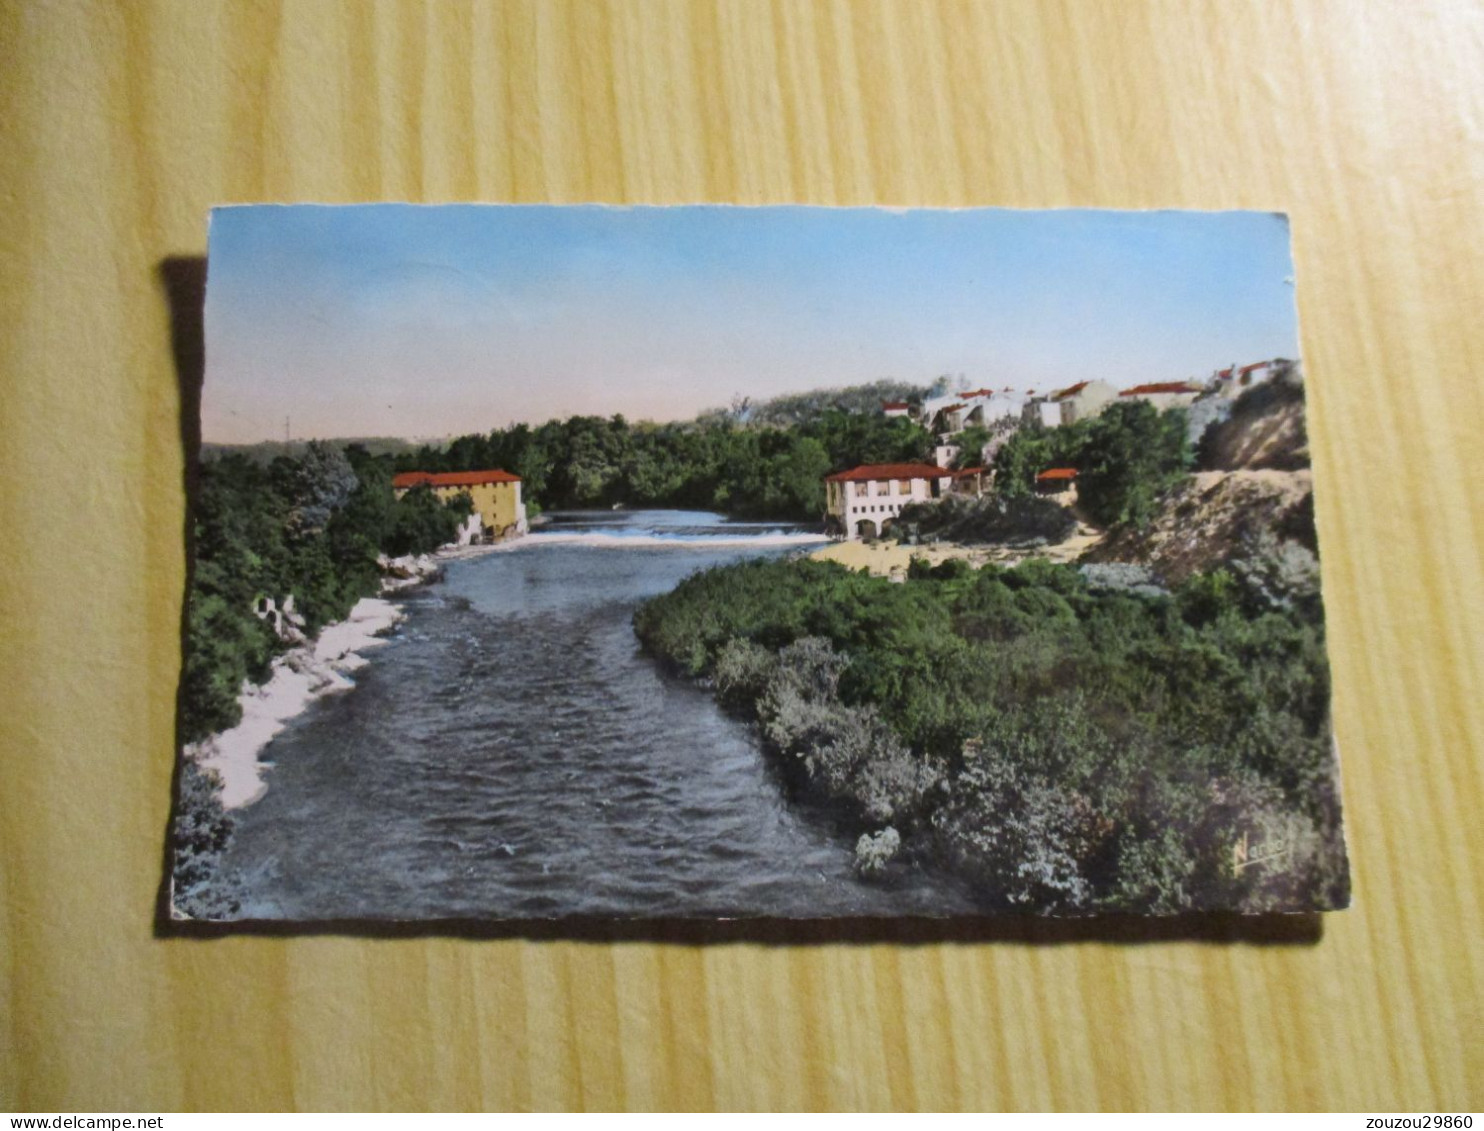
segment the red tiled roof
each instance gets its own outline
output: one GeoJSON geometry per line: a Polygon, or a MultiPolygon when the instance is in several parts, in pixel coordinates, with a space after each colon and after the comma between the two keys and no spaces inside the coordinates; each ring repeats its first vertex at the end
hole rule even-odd
{"type": "Polygon", "coordinates": [[[1064,389],[1056,391],[1050,394],[1049,399],[1054,400],[1060,400],[1075,395],[1087,387],[1090,381],[1082,381],[1064,389]]]}
{"type": "Polygon", "coordinates": [[[1121,391],[1120,396],[1130,396],[1152,394],[1171,394],[1198,393],[1203,391],[1200,387],[1186,382],[1167,382],[1141,385],[1121,391]]]}
{"type": "Polygon", "coordinates": [[[393,487],[399,489],[425,485],[432,487],[448,487],[471,486],[495,483],[519,483],[521,478],[502,470],[484,470],[480,471],[441,473],[431,473],[418,471],[395,474],[392,483],[393,487]]]}
{"type": "Polygon", "coordinates": [[[1262,362],[1254,363],[1243,367],[1239,370],[1239,374],[1244,375],[1248,374],[1256,370],[1266,368],[1270,366],[1271,362],[1264,361],[1262,362]]]}
{"type": "Polygon", "coordinates": [[[885,401],[881,403],[883,411],[898,410],[905,410],[910,408],[909,402],[891,401],[885,401]]]}
{"type": "Polygon", "coordinates": [[[951,476],[952,472],[934,465],[908,463],[901,464],[861,465],[850,470],[833,474],[826,477],[826,482],[853,482],[883,480],[937,479],[951,476]]]}
{"type": "Polygon", "coordinates": [[[1230,378],[1233,374],[1233,369],[1230,367],[1217,372],[1217,377],[1222,378],[1230,378]]]}
{"type": "Polygon", "coordinates": [[[1068,480],[1076,478],[1078,474],[1077,470],[1072,468],[1053,468],[1042,472],[1037,475],[1037,480],[1068,480]]]}

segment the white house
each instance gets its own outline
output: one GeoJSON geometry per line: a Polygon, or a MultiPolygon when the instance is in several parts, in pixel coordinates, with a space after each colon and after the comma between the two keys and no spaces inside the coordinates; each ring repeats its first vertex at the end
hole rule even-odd
{"type": "Polygon", "coordinates": [[[1082,381],[1051,393],[1045,403],[1056,406],[1060,424],[1070,424],[1099,415],[1119,394],[1119,390],[1108,382],[1096,379],[1082,381]]]}
{"type": "Polygon", "coordinates": [[[998,420],[1016,417],[1020,414],[1024,398],[1008,388],[998,390],[982,389],[951,393],[924,401],[922,415],[924,422],[941,434],[953,434],[967,427],[991,425],[998,420]]]}
{"type": "Polygon", "coordinates": [[[1025,404],[1022,411],[1022,419],[1025,424],[1037,424],[1049,428],[1058,427],[1062,422],[1062,410],[1060,404],[1054,402],[1045,396],[1030,398],[1025,404]]]}
{"type": "Polygon", "coordinates": [[[911,407],[908,402],[894,401],[884,401],[881,406],[883,414],[888,418],[907,417],[911,416],[911,407]]]}
{"type": "Polygon", "coordinates": [[[942,467],[925,464],[864,465],[826,477],[826,523],[831,533],[848,538],[874,538],[887,530],[907,504],[935,500],[950,492],[956,479],[982,481],[975,472],[957,473],[942,467]]]}

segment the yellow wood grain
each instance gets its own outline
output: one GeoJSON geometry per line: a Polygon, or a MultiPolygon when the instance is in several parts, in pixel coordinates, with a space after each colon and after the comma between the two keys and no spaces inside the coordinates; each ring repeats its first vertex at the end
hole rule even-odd
{"type": "Polygon", "coordinates": [[[0,696],[0,1107],[28,1109],[447,1107],[1309,1107],[1449,1111],[1484,1103],[1484,820],[1484,458],[1484,272],[1479,215],[1484,177],[1484,9],[1469,3],[1068,0],[1057,2],[354,3],[60,2],[0,1],[0,696]],[[1356,907],[1313,926],[1265,928],[1272,945],[1209,928],[882,928],[843,940],[838,931],[594,932],[583,938],[156,937],[152,924],[170,787],[183,553],[182,447],[161,260],[204,253],[207,207],[225,201],[368,199],[1269,208],[1291,212],[1356,907]]]}

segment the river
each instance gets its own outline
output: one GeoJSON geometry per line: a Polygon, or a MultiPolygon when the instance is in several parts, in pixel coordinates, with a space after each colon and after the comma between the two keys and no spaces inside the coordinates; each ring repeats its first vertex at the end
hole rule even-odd
{"type": "Polygon", "coordinates": [[[630,620],[639,601],[670,589],[692,571],[750,556],[793,553],[823,542],[805,529],[729,522],[706,512],[559,513],[533,534],[480,556],[450,562],[445,580],[399,599],[408,614],[386,646],[370,652],[353,690],[320,700],[273,741],[261,756],[272,763],[266,796],[237,815],[237,834],[223,862],[243,887],[243,917],[261,920],[740,916],[809,917],[955,913],[973,909],[968,897],[949,879],[903,867],[874,884],[854,876],[852,839],[825,812],[790,800],[746,725],[719,712],[708,692],[665,674],[639,648],[630,620]]]}

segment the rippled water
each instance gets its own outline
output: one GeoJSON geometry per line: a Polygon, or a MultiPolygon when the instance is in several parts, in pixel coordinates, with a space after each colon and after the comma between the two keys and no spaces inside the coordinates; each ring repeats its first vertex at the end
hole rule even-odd
{"type": "Polygon", "coordinates": [[[262,756],[273,762],[267,796],[242,813],[227,862],[246,882],[245,917],[289,919],[602,916],[818,916],[946,913],[970,908],[967,899],[946,879],[903,869],[883,886],[853,876],[851,840],[824,813],[789,801],[746,726],[720,713],[708,693],[662,674],[640,651],[629,621],[639,600],[666,591],[697,569],[750,556],[784,554],[820,541],[802,529],[723,522],[712,514],[683,512],[556,514],[539,532],[486,555],[452,563],[445,580],[406,598],[407,618],[390,644],[373,652],[353,691],[320,701],[276,739],[262,756]]]}

